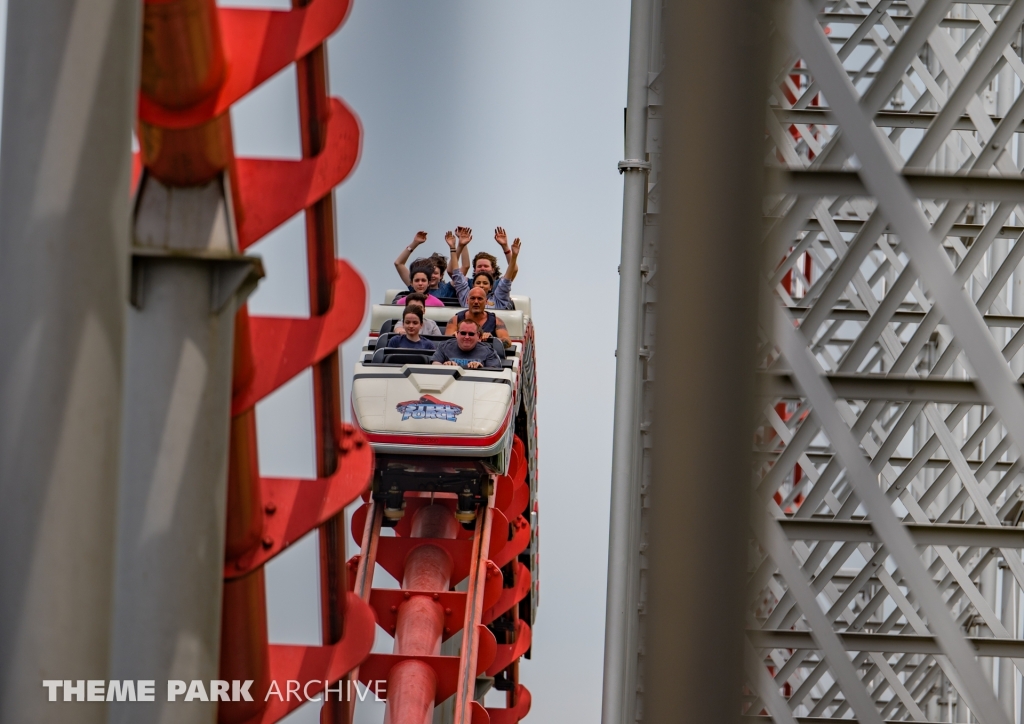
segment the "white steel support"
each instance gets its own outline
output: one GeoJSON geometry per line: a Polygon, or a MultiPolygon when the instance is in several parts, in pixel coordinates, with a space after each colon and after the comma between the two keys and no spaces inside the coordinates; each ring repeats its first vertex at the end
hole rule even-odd
{"type": "Polygon", "coordinates": [[[641,432],[642,346],[645,274],[643,270],[645,214],[650,164],[647,154],[648,94],[654,0],[632,0],[624,151],[625,159],[618,165],[624,180],[617,351],[610,511],[602,724],[633,722],[636,716],[638,645],[640,633],[639,606],[641,486],[641,432]]]}
{"type": "Polygon", "coordinates": [[[1024,1],[951,3],[947,0],[791,0],[775,34],[781,41],[769,91],[763,159],[774,184],[765,198],[759,363],[765,382],[755,440],[755,511],[765,522],[751,549],[747,638],[752,647],[743,712],[784,722],[823,719],[1020,722],[1016,685],[1024,664],[1019,602],[1024,579],[1024,478],[1024,393],[1019,378],[1024,366],[1023,195],[1007,191],[1020,180],[1018,135],[1024,123],[1023,64],[1020,54],[1024,1]],[[971,395],[950,395],[955,386],[971,395]]]}
{"type": "MultiPolygon", "coordinates": [[[[226,511],[229,431],[235,313],[260,274],[258,260],[238,255],[229,195],[220,177],[202,187],[171,188],[144,176],[136,206],[131,301],[128,327],[121,493],[120,497],[112,679],[190,680],[218,679],[226,511]]],[[[163,695],[151,703],[126,702],[112,706],[112,724],[157,724],[170,719],[185,724],[204,724],[215,719],[217,702],[169,703],[163,695]]]]}
{"type": "Polygon", "coordinates": [[[0,187],[0,424],[0,722],[78,722],[98,724],[107,718],[104,703],[64,703],[61,690],[50,703],[42,680],[103,680],[109,677],[112,596],[130,210],[131,133],[136,97],[141,3],[129,0],[48,0],[44,2],[13,2],[8,6],[0,187]]]}

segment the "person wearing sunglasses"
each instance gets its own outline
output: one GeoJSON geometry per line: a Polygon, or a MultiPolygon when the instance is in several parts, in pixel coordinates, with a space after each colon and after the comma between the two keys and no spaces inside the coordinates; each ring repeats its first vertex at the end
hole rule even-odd
{"type": "Polygon", "coordinates": [[[481,332],[480,325],[475,321],[464,319],[458,325],[455,339],[442,342],[435,351],[432,358],[432,364],[437,365],[457,366],[469,369],[502,369],[501,361],[494,349],[488,344],[481,343],[481,332]]]}

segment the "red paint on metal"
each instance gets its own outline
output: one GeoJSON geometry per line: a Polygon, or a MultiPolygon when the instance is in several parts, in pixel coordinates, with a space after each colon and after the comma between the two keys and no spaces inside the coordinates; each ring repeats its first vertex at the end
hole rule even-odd
{"type": "MultiPolygon", "coordinates": [[[[359,681],[365,683],[388,678],[395,666],[406,661],[419,661],[429,666],[435,673],[437,685],[434,701],[435,705],[444,701],[456,692],[459,672],[459,657],[430,655],[415,656],[392,654],[370,654],[359,666],[359,681]]],[[[497,651],[497,645],[493,634],[483,625],[477,627],[480,644],[479,660],[474,676],[481,674],[493,661],[497,651]]],[[[397,690],[389,685],[388,698],[397,690]]]]}
{"type": "MultiPolygon", "coordinates": [[[[401,580],[403,589],[439,593],[450,589],[455,560],[448,551],[432,541],[453,542],[459,526],[451,509],[444,505],[428,505],[417,511],[412,524],[412,542],[419,544],[406,554],[401,580]]],[[[428,665],[421,661],[406,661],[395,666],[387,673],[389,696],[385,711],[385,721],[395,724],[421,724],[432,716],[434,698],[437,694],[437,678],[428,665]]],[[[445,609],[433,595],[411,595],[398,607],[393,654],[403,656],[435,656],[439,655],[445,624],[445,609]]]]}
{"type": "MultiPolygon", "coordinates": [[[[251,548],[259,545],[263,527],[261,490],[255,483],[260,478],[258,461],[255,411],[251,409],[244,414],[232,418],[230,424],[228,479],[228,508],[225,557],[230,560],[242,555],[251,548]]],[[[251,344],[247,311],[244,307],[236,313],[233,364],[233,391],[240,385],[246,384],[253,374],[251,344]]]]}
{"type": "MultiPolygon", "coordinates": [[[[412,536],[412,522],[415,518],[415,514],[419,509],[428,505],[443,505],[447,507],[455,514],[457,497],[454,493],[439,493],[409,492],[405,495],[406,513],[393,530],[396,536],[412,536]]],[[[473,531],[458,526],[455,538],[468,540],[473,537],[473,531]]]]}
{"type": "MultiPolygon", "coordinates": [[[[232,397],[232,413],[238,415],[306,369],[337,353],[338,346],[352,335],[360,325],[365,311],[366,287],[360,275],[345,261],[337,259],[334,286],[334,298],[326,313],[305,318],[265,317],[253,317],[249,320],[255,359],[255,372],[251,383],[232,397]]],[[[337,424],[340,432],[340,419],[337,424]]]]}
{"type": "MultiPolygon", "coordinates": [[[[394,633],[396,643],[394,653],[404,655],[438,655],[446,622],[444,607],[427,595],[416,595],[399,605],[396,627],[394,633]]],[[[430,547],[417,548],[418,552],[430,547]]]]}
{"type": "Polygon", "coordinates": [[[489,552],[488,546],[496,530],[501,533],[500,540],[504,542],[508,525],[494,526],[495,517],[500,515],[493,507],[493,495],[489,497],[487,508],[482,506],[476,517],[473,555],[471,567],[472,572],[467,589],[468,604],[466,611],[463,640],[460,656],[460,672],[454,707],[454,722],[461,724],[471,719],[471,710],[476,688],[476,676],[490,665],[496,652],[496,640],[488,628],[479,622],[482,617],[486,583],[487,579],[494,577],[495,570],[488,560],[489,552]]]}
{"type": "MultiPolygon", "coordinates": [[[[144,4],[142,56],[139,99],[147,98],[169,109],[180,109],[215,96],[224,81],[226,64],[214,0],[150,0],[144,4]]],[[[198,122],[175,128],[143,118],[139,119],[137,134],[144,164],[155,177],[169,185],[188,186],[204,184],[229,167],[233,156],[230,119],[227,115],[213,114],[198,122]]]]}
{"type": "Polygon", "coordinates": [[[438,689],[437,676],[429,664],[414,658],[396,663],[388,673],[388,698],[384,716],[384,724],[429,724],[433,721],[434,698],[438,689]]]}
{"type": "Polygon", "coordinates": [[[487,559],[481,610],[487,610],[499,600],[502,594],[503,588],[503,578],[500,568],[491,561],[487,559]]]}
{"type": "Polygon", "coordinates": [[[375,613],[378,625],[390,635],[396,632],[399,608],[414,595],[427,595],[433,597],[445,612],[442,640],[446,640],[461,630],[466,603],[466,596],[464,592],[453,591],[435,592],[394,589],[372,589],[369,602],[375,613]]]}
{"type": "Polygon", "coordinates": [[[330,114],[325,126],[325,147],[314,156],[297,160],[230,158],[230,126],[225,128],[224,121],[217,119],[197,128],[176,131],[147,126],[139,141],[143,151],[133,155],[132,192],[137,188],[145,155],[145,164],[166,182],[186,185],[205,182],[230,165],[233,171],[234,190],[237,201],[236,221],[239,247],[244,250],[304,209],[312,206],[325,197],[351,173],[360,155],[362,135],[357,116],[343,103],[335,98],[330,100],[330,114]],[[184,163],[188,164],[186,169],[176,168],[184,163]]]}
{"type": "Polygon", "coordinates": [[[221,625],[221,643],[219,677],[225,680],[254,680],[251,690],[254,701],[222,702],[218,704],[218,723],[223,724],[240,724],[260,715],[264,705],[263,699],[270,685],[269,645],[267,631],[264,570],[260,568],[248,575],[224,583],[221,625]]]}
{"type": "MultiPolygon", "coordinates": [[[[198,126],[227,112],[230,106],[277,73],[316,49],[341,25],[349,10],[349,0],[315,0],[306,5],[289,11],[223,8],[218,10],[222,55],[226,60],[226,72],[222,61],[217,85],[198,98],[185,97],[180,103],[169,104],[165,97],[148,91],[145,85],[139,99],[138,114],[144,122],[170,129],[180,129],[198,126]]],[[[155,3],[159,6],[174,3],[155,3]]],[[[194,4],[200,0],[190,0],[194,4]]]]}
{"type": "Polygon", "coordinates": [[[367,656],[373,645],[374,633],[373,613],[367,604],[353,594],[349,594],[346,607],[348,628],[347,635],[336,644],[322,646],[270,645],[269,652],[271,676],[282,696],[270,695],[266,703],[266,709],[259,715],[249,720],[246,724],[272,724],[305,703],[305,697],[316,698],[325,690],[324,682],[340,680],[367,656]],[[298,681],[304,698],[289,698],[285,697],[287,681],[298,681]]]}
{"type": "MultiPolygon", "coordinates": [[[[346,464],[339,465],[332,477],[309,480],[276,478],[260,478],[262,506],[261,523],[248,548],[233,555],[228,551],[224,577],[231,578],[244,574],[265,563],[289,546],[342,511],[348,504],[357,499],[366,486],[366,470],[372,467],[372,452],[352,426],[345,426],[342,454],[346,464]]],[[[249,417],[254,413],[250,410],[235,418],[233,422],[249,417]]]]}
{"type": "MultiPolygon", "coordinates": [[[[420,662],[430,667],[435,674],[436,686],[432,700],[434,705],[439,704],[456,692],[459,669],[459,658],[452,656],[408,656],[393,654],[370,654],[359,666],[359,680],[365,684],[379,680],[388,680],[395,667],[409,661],[420,662]]],[[[401,691],[400,687],[389,685],[388,692],[389,701],[401,691]]]]}
{"type": "Polygon", "coordinates": [[[138,187],[139,180],[140,180],[143,168],[142,158],[140,153],[134,152],[132,156],[132,163],[130,187],[130,192],[133,197],[138,187]]]}
{"type": "Polygon", "coordinates": [[[486,710],[489,717],[490,724],[516,724],[528,714],[532,705],[532,698],[528,689],[522,685],[517,685],[514,693],[515,705],[509,708],[487,708],[486,710]]]}
{"type": "Polygon", "coordinates": [[[514,643],[504,644],[497,644],[496,656],[485,672],[490,676],[495,676],[528,651],[532,642],[532,632],[530,627],[525,621],[517,620],[515,628],[515,638],[514,643]]]}
{"type": "Polygon", "coordinates": [[[326,196],[349,175],[358,160],[361,144],[361,132],[357,118],[351,110],[337,98],[331,98],[329,118],[325,125],[325,142],[322,150],[310,157],[299,160],[238,159],[236,163],[238,192],[246,213],[238,221],[239,244],[243,250],[295,215],[298,211],[311,206],[326,196]]]}
{"type": "Polygon", "coordinates": [[[500,551],[490,559],[501,569],[529,547],[531,533],[530,526],[524,516],[519,515],[511,523],[513,531],[512,537],[500,551]]]}
{"type": "Polygon", "coordinates": [[[490,718],[485,708],[478,701],[473,701],[470,706],[471,724],[490,724],[490,718]]]}
{"type": "Polygon", "coordinates": [[[509,517],[518,516],[524,513],[529,505],[530,489],[525,483],[521,483],[514,491],[513,500],[508,509],[509,517]]]}
{"type": "Polygon", "coordinates": [[[180,187],[197,186],[211,182],[224,170],[230,171],[233,161],[233,144],[230,118],[226,114],[198,127],[180,130],[171,130],[139,122],[137,131],[143,163],[151,174],[166,185],[180,187]]]}
{"type": "Polygon", "coordinates": [[[484,612],[482,623],[487,624],[493,621],[525,598],[529,592],[531,583],[530,571],[523,563],[519,562],[516,565],[515,588],[503,588],[499,600],[484,612]]]}
{"type": "MultiPolygon", "coordinates": [[[[406,558],[410,552],[421,544],[420,540],[402,537],[381,537],[378,543],[377,562],[390,574],[398,580],[403,579],[406,558]]],[[[452,556],[453,562],[452,584],[455,585],[463,580],[469,575],[473,544],[472,540],[453,540],[431,539],[430,543],[444,549],[452,556]]],[[[502,525],[495,525],[490,536],[490,542],[498,552],[507,542],[507,522],[502,515],[501,521],[502,525]]],[[[499,510],[494,512],[500,514],[499,510]]]]}
{"type": "MultiPolygon", "coordinates": [[[[378,543],[377,563],[400,582],[403,578],[406,558],[412,550],[422,545],[422,541],[408,538],[392,537],[381,537],[378,543]]],[[[472,542],[461,540],[438,540],[429,541],[433,544],[446,550],[451,556],[453,561],[452,584],[456,584],[468,576],[472,542]]]]}
{"type": "MultiPolygon", "coordinates": [[[[199,102],[216,92],[224,80],[226,65],[216,5],[209,0],[145,0],[144,9],[142,55],[142,68],[140,78],[140,94],[168,108],[184,108],[199,102]]],[[[212,115],[189,126],[212,119],[212,115]]]]}
{"type": "Polygon", "coordinates": [[[512,502],[516,483],[511,477],[505,476],[498,476],[495,481],[495,508],[502,511],[509,518],[509,508],[512,502]]]}

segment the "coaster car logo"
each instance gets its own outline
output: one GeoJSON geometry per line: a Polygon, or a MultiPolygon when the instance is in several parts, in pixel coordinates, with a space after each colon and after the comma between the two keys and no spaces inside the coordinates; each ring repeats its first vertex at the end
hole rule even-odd
{"type": "Polygon", "coordinates": [[[423,395],[419,400],[402,402],[396,405],[396,410],[402,414],[402,420],[413,419],[435,419],[455,422],[459,414],[463,411],[463,407],[443,401],[428,395],[423,395]]]}

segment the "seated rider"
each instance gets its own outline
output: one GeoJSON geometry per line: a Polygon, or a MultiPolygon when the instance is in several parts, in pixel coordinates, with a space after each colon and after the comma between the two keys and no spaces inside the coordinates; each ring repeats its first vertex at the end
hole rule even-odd
{"type": "MultiPolygon", "coordinates": [[[[419,267],[414,266],[411,275],[411,285],[412,291],[425,295],[425,306],[443,307],[444,303],[439,299],[428,292],[429,280],[433,266],[425,263],[419,267]]],[[[405,297],[400,298],[396,298],[394,304],[405,304],[405,297]]]]}
{"type": "Polygon", "coordinates": [[[456,338],[452,340],[447,340],[438,346],[432,358],[432,364],[437,365],[459,366],[469,369],[502,369],[501,361],[494,349],[488,344],[481,344],[481,334],[480,325],[475,321],[464,319],[458,325],[456,338]]]}
{"type": "MultiPolygon", "coordinates": [[[[484,251],[478,252],[473,258],[471,268],[467,248],[468,243],[472,240],[472,229],[467,227],[456,227],[456,234],[461,241],[460,250],[460,263],[459,268],[464,276],[472,276],[481,271],[486,271],[496,278],[501,278],[501,271],[496,257],[484,251]]],[[[495,240],[502,248],[507,263],[511,263],[511,251],[507,240],[507,236],[502,228],[498,227],[495,231],[495,240]]]]}
{"type": "MultiPolygon", "coordinates": [[[[448,282],[443,281],[443,277],[447,263],[442,254],[434,253],[431,257],[418,259],[413,262],[412,268],[416,268],[421,262],[428,262],[433,266],[428,287],[428,291],[439,297],[456,297],[454,287],[448,282]]],[[[412,252],[427,240],[427,232],[419,230],[414,237],[412,243],[403,250],[394,262],[396,270],[403,283],[412,290],[410,274],[410,268],[405,265],[412,252]]]]}
{"type": "MultiPolygon", "coordinates": [[[[404,297],[406,309],[413,309],[418,308],[422,316],[425,312],[426,295],[416,292],[412,292],[404,297]]],[[[425,335],[438,336],[443,335],[436,322],[426,317],[422,317],[422,328],[420,333],[425,335]]],[[[404,334],[404,328],[400,320],[399,325],[392,330],[397,334],[404,334]]]]}
{"type": "Polygon", "coordinates": [[[410,304],[403,312],[402,322],[403,334],[397,334],[388,341],[387,347],[420,350],[434,350],[436,346],[433,341],[420,337],[423,324],[423,308],[415,304],[410,304]]]}
{"type": "Polygon", "coordinates": [[[511,346],[511,340],[504,322],[493,313],[486,310],[486,295],[482,287],[475,287],[469,291],[467,299],[467,310],[458,313],[449,320],[444,334],[449,335],[455,334],[461,321],[468,320],[477,323],[481,328],[483,341],[489,339],[491,335],[499,337],[506,348],[511,346]]]}
{"type": "Polygon", "coordinates": [[[456,298],[457,294],[453,285],[449,282],[443,280],[448,264],[448,259],[442,254],[435,252],[425,261],[432,263],[434,267],[429,288],[429,292],[438,297],[456,298]]]}
{"type": "MultiPolygon", "coordinates": [[[[451,251],[451,260],[449,267],[453,285],[458,295],[460,305],[466,306],[468,293],[471,286],[482,286],[487,294],[487,306],[502,310],[515,309],[510,296],[512,282],[518,273],[518,257],[522,242],[517,238],[514,242],[509,256],[510,264],[504,276],[495,281],[495,271],[496,265],[488,260],[492,258],[489,254],[486,259],[478,257],[472,283],[467,281],[462,270],[456,266],[458,256],[472,240],[471,230],[464,227],[458,227],[458,244],[454,235],[448,232],[445,239],[451,251]]],[[[495,231],[495,238],[503,240],[507,246],[507,238],[503,229],[499,226],[495,231]]]]}

